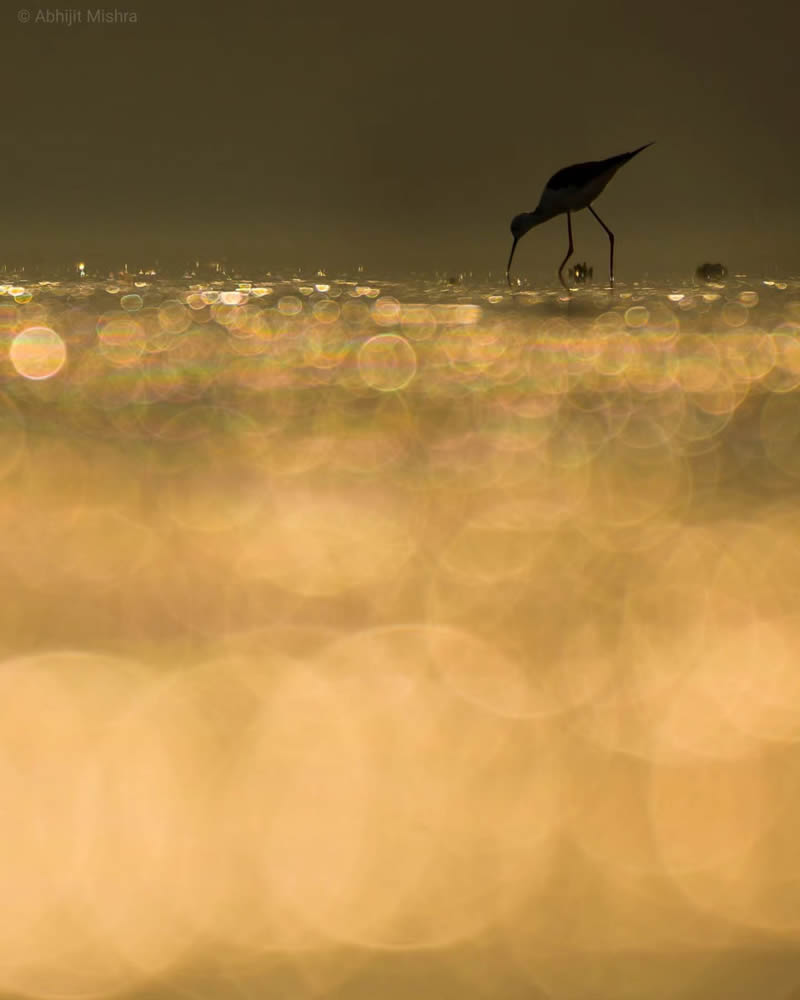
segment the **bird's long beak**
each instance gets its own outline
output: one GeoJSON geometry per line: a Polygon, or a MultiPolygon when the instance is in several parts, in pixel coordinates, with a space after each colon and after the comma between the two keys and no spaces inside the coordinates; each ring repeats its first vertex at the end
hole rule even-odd
{"type": "Polygon", "coordinates": [[[511,286],[510,273],[510,269],[515,250],[519,237],[515,237],[512,246],[508,262],[506,271],[506,275],[509,286],[511,286]]]}

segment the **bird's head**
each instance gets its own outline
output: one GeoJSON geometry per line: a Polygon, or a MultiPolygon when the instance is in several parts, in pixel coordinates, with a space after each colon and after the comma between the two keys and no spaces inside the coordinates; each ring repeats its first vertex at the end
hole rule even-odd
{"type": "Polygon", "coordinates": [[[512,219],[510,228],[512,236],[516,240],[526,233],[530,227],[528,226],[527,221],[531,213],[520,213],[512,219]]]}
{"type": "Polygon", "coordinates": [[[508,262],[506,273],[509,284],[511,283],[509,274],[512,261],[518,240],[527,233],[530,229],[546,220],[542,217],[537,208],[534,212],[521,213],[515,216],[512,220],[510,229],[513,237],[513,242],[508,262]]]}

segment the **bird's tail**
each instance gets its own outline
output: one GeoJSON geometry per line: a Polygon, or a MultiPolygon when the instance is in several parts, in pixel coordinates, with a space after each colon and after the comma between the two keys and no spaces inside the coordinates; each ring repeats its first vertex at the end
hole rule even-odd
{"type": "Polygon", "coordinates": [[[626,160],[629,160],[642,151],[655,143],[651,141],[626,154],[626,160]]]}
{"type": "Polygon", "coordinates": [[[652,141],[630,152],[619,154],[601,162],[603,166],[610,169],[617,170],[644,149],[653,144],[652,141]]]}

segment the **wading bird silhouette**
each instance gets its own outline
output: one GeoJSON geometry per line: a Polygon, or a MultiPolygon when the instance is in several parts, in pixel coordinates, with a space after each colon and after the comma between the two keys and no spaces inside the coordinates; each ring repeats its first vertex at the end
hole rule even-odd
{"type": "Polygon", "coordinates": [[[587,207],[607,233],[610,243],[610,287],[614,285],[614,235],[590,205],[599,196],[618,169],[643,150],[654,143],[650,142],[632,151],[614,156],[604,160],[580,163],[563,168],[553,175],[546,184],[537,207],[534,211],[516,215],[510,224],[513,241],[506,272],[507,281],[511,284],[510,269],[517,243],[530,229],[558,215],[566,213],[567,219],[569,243],[568,251],[559,268],[558,275],[563,287],[568,288],[563,278],[563,269],[573,252],[571,213],[587,207]]]}

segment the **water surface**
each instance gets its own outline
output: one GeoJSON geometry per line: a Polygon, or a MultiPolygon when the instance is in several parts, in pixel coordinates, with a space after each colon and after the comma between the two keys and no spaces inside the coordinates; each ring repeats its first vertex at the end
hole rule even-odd
{"type": "Polygon", "coordinates": [[[200,284],[141,279],[0,285],[0,715],[0,781],[7,820],[0,827],[0,989],[29,996],[311,996],[785,997],[798,988],[800,776],[800,510],[800,281],[738,277],[719,283],[523,291],[454,282],[267,278],[200,284]]]}

